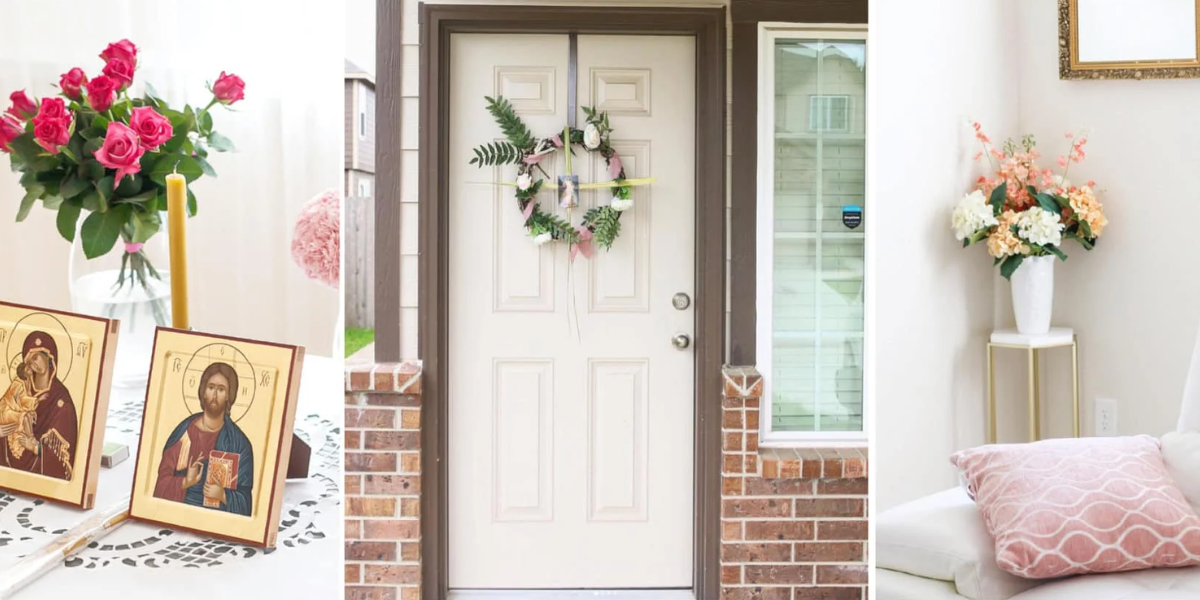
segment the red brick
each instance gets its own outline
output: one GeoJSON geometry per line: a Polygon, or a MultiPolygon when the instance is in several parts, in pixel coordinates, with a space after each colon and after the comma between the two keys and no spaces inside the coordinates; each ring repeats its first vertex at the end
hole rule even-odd
{"type": "Polygon", "coordinates": [[[868,495],[868,478],[862,478],[860,479],[840,479],[822,480],[817,483],[817,493],[824,495],[868,495]]]}
{"type": "Polygon", "coordinates": [[[794,600],[862,600],[866,597],[863,588],[855,587],[797,587],[795,590],[794,600]]]}
{"type": "Polygon", "coordinates": [[[746,473],[757,474],[758,470],[758,455],[753,453],[745,455],[745,463],[744,468],[746,473]]]}
{"type": "Polygon", "coordinates": [[[364,448],[371,450],[413,450],[420,449],[420,433],[408,431],[365,431],[364,436],[364,448]]]}
{"type": "Polygon", "coordinates": [[[420,579],[420,567],[416,565],[384,565],[366,564],[363,573],[364,583],[373,584],[387,584],[418,583],[420,579]]]}
{"type": "Polygon", "coordinates": [[[809,565],[745,565],[745,578],[747,583],[778,584],[809,584],[813,582],[813,567],[809,565]]]}
{"type": "Polygon", "coordinates": [[[405,542],[400,544],[400,556],[402,561],[420,561],[420,546],[419,542],[405,542]]]}
{"type": "Polygon", "coordinates": [[[346,499],[346,515],[353,516],[390,517],[396,515],[396,499],[392,498],[383,498],[351,497],[346,499]]]}
{"type": "Polygon", "coordinates": [[[363,521],[364,539],[411,540],[419,539],[420,534],[420,524],[418,520],[372,520],[363,521]]]}
{"type": "Polygon", "coordinates": [[[743,472],[742,458],[740,455],[732,454],[727,454],[723,456],[724,466],[723,473],[739,474],[743,472]]]}
{"type": "Polygon", "coordinates": [[[420,494],[420,476],[376,475],[364,475],[364,494],[407,495],[420,494]]]}
{"type": "Polygon", "coordinates": [[[347,519],[345,522],[345,540],[351,540],[362,539],[362,522],[359,520],[353,520],[347,519]]]}
{"type": "Polygon", "coordinates": [[[848,562],[865,561],[863,544],[859,542],[802,542],[794,545],[794,561],[799,562],[811,563],[822,562],[848,562]]]}
{"type": "Polygon", "coordinates": [[[420,593],[420,586],[415,586],[413,587],[401,587],[401,600],[421,600],[420,593]]]}
{"type": "Polygon", "coordinates": [[[397,544],[393,542],[380,542],[348,541],[345,545],[345,561],[395,562],[397,553],[397,544]]]}
{"type": "Polygon", "coordinates": [[[722,540],[732,540],[734,541],[743,539],[742,532],[742,522],[738,521],[724,521],[722,524],[722,540]]]}
{"type": "Polygon", "coordinates": [[[362,483],[362,475],[354,475],[348,474],[344,476],[345,488],[345,495],[355,495],[361,493],[362,483]]]}
{"type": "Polygon", "coordinates": [[[404,473],[410,473],[415,474],[420,473],[420,452],[400,452],[400,468],[399,472],[404,473]]]}
{"type": "Polygon", "coordinates": [[[821,478],[824,472],[823,467],[823,461],[818,458],[806,458],[801,462],[800,469],[800,477],[807,479],[814,478],[821,478]]]}
{"type": "Polygon", "coordinates": [[[745,521],[745,539],[750,540],[811,540],[814,536],[814,525],[811,521],[784,520],[780,521],[745,521]]]}
{"type": "Polygon", "coordinates": [[[723,501],[723,516],[728,518],[749,517],[792,517],[792,503],[790,499],[781,499],[769,498],[767,499],[728,499],[723,501]]]}
{"type": "Polygon", "coordinates": [[[403,409],[401,412],[401,428],[411,430],[419,430],[421,421],[419,409],[403,409]]]}
{"type": "Polygon", "coordinates": [[[415,498],[402,498],[400,508],[400,516],[407,517],[416,517],[420,515],[420,507],[419,500],[415,498]]]}
{"type": "Polygon", "coordinates": [[[756,397],[749,397],[744,400],[746,408],[753,408],[757,409],[760,405],[760,398],[756,397]]]}
{"type": "Polygon", "coordinates": [[[818,523],[817,532],[817,539],[822,540],[866,540],[868,531],[867,522],[862,520],[852,520],[848,521],[822,521],[818,523]]]}
{"type": "Polygon", "coordinates": [[[379,391],[395,391],[397,386],[396,383],[396,377],[393,369],[380,366],[374,374],[374,382],[373,389],[379,391]]]}
{"type": "Polygon", "coordinates": [[[384,452],[346,452],[345,459],[347,472],[396,472],[396,453],[384,452]]]}
{"type": "Polygon", "coordinates": [[[366,404],[374,406],[413,407],[420,407],[419,396],[407,394],[383,393],[367,393],[363,395],[366,404]]]}
{"type": "Polygon", "coordinates": [[[344,450],[356,450],[361,449],[361,431],[356,431],[346,430],[344,433],[344,450]]]}
{"type": "Polygon", "coordinates": [[[843,474],[843,462],[840,458],[836,459],[832,458],[824,458],[822,461],[823,465],[822,474],[822,478],[842,478],[843,474]]]}
{"type": "Polygon", "coordinates": [[[742,398],[738,397],[724,397],[722,401],[722,405],[724,409],[728,410],[733,409],[739,409],[744,406],[744,402],[742,398]]]}
{"type": "Polygon", "coordinates": [[[797,479],[769,479],[748,477],[745,482],[745,496],[783,495],[794,496],[812,494],[814,490],[814,481],[797,479]]]}
{"type": "Polygon", "coordinates": [[[367,409],[348,406],[345,410],[345,424],[346,428],[395,429],[395,410],[385,409],[367,409]]]}
{"type": "Polygon", "coordinates": [[[397,600],[396,588],[390,586],[375,586],[371,587],[355,586],[347,586],[345,589],[345,600],[397,600]]]}
{"type": "Polygon", "coordinates": [[[354,584],[361,583],[361,566],[358,564],[344,564],[344,581],[348,584],[354,584]]]}
{"type": "Polygon", "coordinates": [[[741,567],[736,565],[732,566],[721,566],[721,584],[733,584],[742,583],[741,578],[741,567]]]}
{"type": "Polygon", "coordinates": [[[787,587],[723,587],[721,595],[721,600],[791,600],[791,588],[787,587]]]}
{"type": "Polygon", "coordinates": [[[742,494],[742,477],[733,476],[731,477],[724,477],[722,483],[722,494],[728,496],[737,496],[742,494]]]}
{"type": "Polygon", "coordinates": [[[721,546],[721,562],[726,563],[763,562],[787,562],[791,560],[791,545],[786,543],[728,543],[721,546]]]}
{"type": "Polygon", "coordinates": [[[816,567],[817,575],[817,584],[861,584],[865,585],[868,582],[867,565],[819,565],[816,567]]]}
{"type": "Polygon", "coordinates": [[[723,428],[728,429],[735,429],[739,430],[743,428],[743,424],[742,411],[731,409],[723,411],[723,428]]]}
{"type": "Polygon", "coordinates": [[[748,432],[746,435],[746,441],[745,450],[748,452],[757,452],[759,448],[758,441],[758,432],[748,432]]]}
{"type": "Polygon", "coordinates": [[[730,451],[740,452],[743,448],[743,433],[739,431],[737,432],[728,432],[724,434],[723,450],[730,451]]]}
{"type": "Polygon", "coordinates": [[[355,392],[369,390],[371,385],[371,374],[369,370],[360,371],[356,370],[349,374],[350,391],[351,390],[355,392]]]}
{"type": "MultiPolygon", "coordinates": [[[[861,517],[865,515],[863,500],[859,499],[839,498],[816,498],[812,499],[795,499],[795,514],[796,518],[815,517],[861,517]]],[[[368,480],[372,476],[367,476],[368,480]]]]}
{"type": "Polygon", "coordinates": [[[745,429],[753,431],[757,431],[759,427],[759,416],[760,412],[757,410],[745,410],[745,429]]]}

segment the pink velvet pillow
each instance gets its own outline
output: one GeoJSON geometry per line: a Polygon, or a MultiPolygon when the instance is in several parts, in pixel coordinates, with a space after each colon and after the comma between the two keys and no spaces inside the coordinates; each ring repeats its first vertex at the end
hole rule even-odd
{"type": "Polygon", "coordinates": [[[1157,567],[1180,567],[1200,564],[1200,520],[1166,470],[1156,438],[1141,436],[1047,440],[1035,443],[992,445],[957,452],[950,460],[963,473],[994,541],[997,564],[1004,571],[1029,579],[1045,579],[1077,574],[1136,570],[1157,567]]]}

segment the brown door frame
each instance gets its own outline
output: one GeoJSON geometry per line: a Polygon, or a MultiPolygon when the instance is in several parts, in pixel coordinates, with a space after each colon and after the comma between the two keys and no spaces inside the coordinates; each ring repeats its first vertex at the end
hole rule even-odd
{"type": "MultiPolygon", "coordinates": [[[[420,46],[419,104],[420,122],[419,145],[419,354],[423,362],[421,538],[422,598],[444,600],[448,592],[448,372],[448,253],[449,247],[448,186],[449,52],[452,33],[548,33],[688,35],[696,38],[696,201],[695,222],[696,240],[695,357],[694,466],[695,470],[694,595],[703,600],[719,597],[719,540],[721,455],[720,422],[721,369],[725,347],[724,318],[725,305],[726,17],[725,8],[667,8],[458,5],[421,4],[419,10],[420,46]]],[[[398,88],[391,97],[379,96],[380,122],[395,130],[401,121],[398,88]]],[[[380,52],[391,52],[400,45],[400,32],[380,21],[380,52]]]]}

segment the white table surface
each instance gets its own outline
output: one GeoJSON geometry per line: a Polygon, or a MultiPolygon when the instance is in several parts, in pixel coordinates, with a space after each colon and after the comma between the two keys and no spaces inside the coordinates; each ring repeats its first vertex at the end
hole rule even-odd
{"type": "MultiPolygon", "coordinates": [[[[123,600],[196,597],[341,599],[343,595],[342,465],[344,373],[342,362],[326,357],[307,356],[304,363],[295,430],[312,448],[309,479],[287,482],[277,547],[270,551],[134,521],[129,521],[14,595],[15,600],[55,597],[119,598],[123,600]]],[[[0,571],[94,513],[29,497],[0,491],[0,571]]],[[[105,439],[129,445],[130,457],[112,469],[101,468],[96,505],[98,511],[124,499],[131,490],[145,389],[113,389],[105,439]]]]}

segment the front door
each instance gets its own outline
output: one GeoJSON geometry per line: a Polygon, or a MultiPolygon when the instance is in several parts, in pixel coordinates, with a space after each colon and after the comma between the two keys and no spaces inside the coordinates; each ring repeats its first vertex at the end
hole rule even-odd
{"type": "MultiPolygon", "coordinates": [[[[570,263],[565,243],[533,244],[512,188],[491,183],[515,180],[515,166],[479,168],[469,164],[474,146],[504,138],[486,109],[485,96],[506,97],[535,136],[551,137],[568,123],[570,46],[568,35],[454,34],[450,51],[448,428],[449,583],[450,589],[624,589],[691,588],[693,572],[693,345],[679,348],[672,340],[694,333],[694,302],[672,303],[678,293],[694,301],[695,125],[695,40],[689,37],[580,35],[577,44],[577,128],[585,126],[584,105],[608,112],[614,146],[630,178],[654,177],[653,184],[634,188],[634,206],[621,217],[621,235],[611,249],[570,263]]],[[[581,183],[609,181],[604,159],[578,149],[571,164],[581,183]]],[[[609,190],[586,190],[570,218],[576,226],[587,207],[610,202],[609,190]]],[[[548,180],[539,205],[568,218],[567,210],[556,208],[555,182],[548,180]]],[[[541,163],[552,177],[564,172],[564,153],[541,163]]]]}

